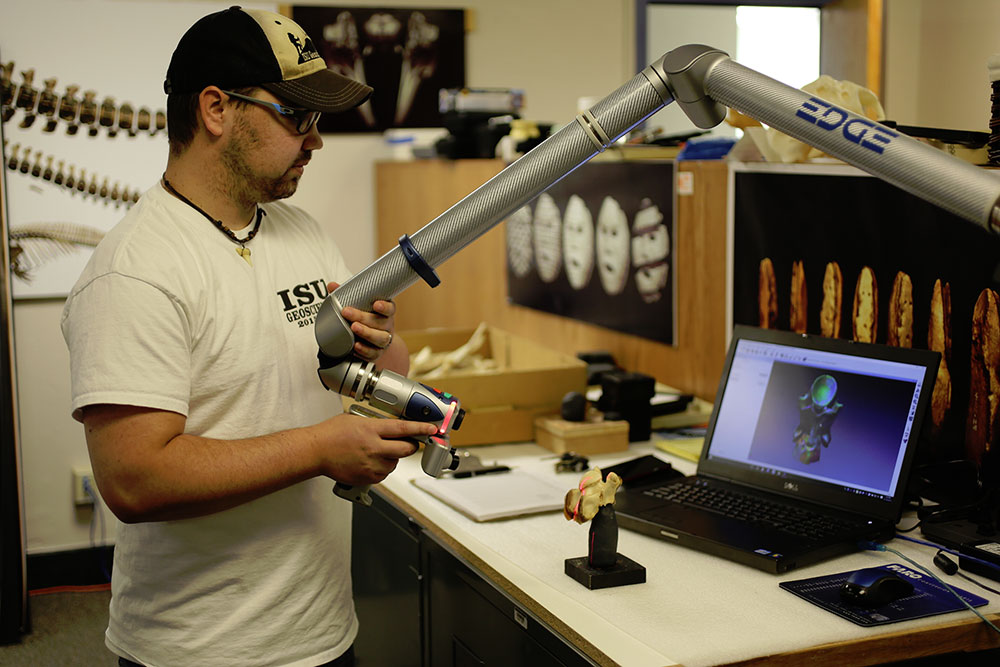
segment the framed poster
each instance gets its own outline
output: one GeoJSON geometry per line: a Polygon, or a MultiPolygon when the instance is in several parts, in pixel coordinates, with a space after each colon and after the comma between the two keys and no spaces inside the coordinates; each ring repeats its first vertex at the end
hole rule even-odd
{"type": "MultiPolygon", "coordinates": [[[[840,165],[734,165],[730,172],[730,237],[733,242],[730,287],[733,322],[852,339],[858,341],[937,350],[944,357],[924,430],[923,457],[938,460],[967,459],[989,466],[987,450],[995,457],[1000,422],[995,412],[977,417],[976,404],[987,402],[991,391],[987,357],[993,341],[1000,346],[1000,324],[997,319],[997,292],[1000,288],[1000,240],[990,232],[854,168],[840,165]]],[[[995,379],[997,358],[992,362],[995,379]]]]}
{"type": "Polygon", "coordinates": [[[330,68],[350,78],[366,83],[375,90],[370,100],[352,111],[336,114],[324,114],[319,121],[320,133],[381,132],[390,128],[442,127],[443,122],[438,103],[440,89],[465,87],[465,12],[460,9],[444,9],[317,6],[293,6],[292,17],[316,42],[315,46],[330,68]]]}
{"type": "Polygon", "coordinates": [[[591,162],[580,167],[506,219],[509,299],[514,303],[669,344],[675,342],[676,308],[674,162],[649,160],[628,162],[591,162]]]}

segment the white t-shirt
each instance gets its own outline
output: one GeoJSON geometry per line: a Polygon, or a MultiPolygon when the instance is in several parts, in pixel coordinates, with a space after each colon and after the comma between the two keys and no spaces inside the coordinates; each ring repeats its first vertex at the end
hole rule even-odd
{"type": "MultiPolygon", "coordinates": [[[[326,391],[318,378],[313,319],[331,280],[341,282],[351,276],[338,249],[305,212],[283,203],[269,203],[258,234],[250,243],[252,267],[234,250],[237,246],[199,213],[158,186],[148,191],[99,245],[67,301],[61,324],[71,354],[72,408],[77,419],[83,406],[105,403],[151,407],[186,415],[186,433],[221,439],[240,439],[320,422],[342,411],[338,395],[326,391]]],[[[332,480],[317,478],[228,510],[195,519],[121,525],[116,542],[107,645],[116,653],[151,667],[284,665],[313,666],[336,658],[351,645],[357,632],[350,578],[351,504],[331,494],[332,480]]]]}

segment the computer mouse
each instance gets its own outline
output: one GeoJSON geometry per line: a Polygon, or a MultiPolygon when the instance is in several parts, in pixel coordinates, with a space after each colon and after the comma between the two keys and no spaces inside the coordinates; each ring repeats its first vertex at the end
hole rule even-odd
{"type": "Polygon", "coordinates": [[[912,583],[887,570],[880,568],[866,568],[851,573],[840,589],[840,595],[843,600],[853,605],[871,607],[878,607],[908,596],[913,592],[914,588],[912,583]]]}

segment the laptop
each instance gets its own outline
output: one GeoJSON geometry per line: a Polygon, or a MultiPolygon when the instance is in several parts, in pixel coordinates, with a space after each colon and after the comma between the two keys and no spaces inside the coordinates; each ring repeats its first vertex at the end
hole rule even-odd
{"type": "Polygon", "coordinates": [[[853,342],[738,325],[734,330],[696,474],[670,480],[626,482],[616,497],[615,508],[620,526],[773,573],[781,573],[858,549],[858,541],[891,539],[904,505],[908,473],[916,448],[922,420],[934,386],[940,355],[936,352],[853,342]]]}

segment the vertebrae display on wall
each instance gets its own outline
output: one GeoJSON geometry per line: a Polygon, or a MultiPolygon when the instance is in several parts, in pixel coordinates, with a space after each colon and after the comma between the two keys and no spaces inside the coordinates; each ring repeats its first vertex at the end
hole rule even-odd
{"type": "MultiPolygon", "coordinates": [[[[33,67],[18,68],[14,60],[0,62],[0,119],[4,125],[3,161],[7,170],[31,179],[31,189],[45,197],[51,192],[63,192],[77,198],[116,209],[130,206],[139,199],[141,189],[88,164],[73,164],[72,160],[44,148],[47,136],[61,136],[72,141],[113,140],[134,140],[139,136],[152,137],[166,133],[166,114],[164,110],[117,101],[114,97],[74,83],[58,89],[58,77],[40,78],[33,67]]],[[[79,221],[40,215],[12,221],[9,236],[11,269],[17,278],[30,283],[45,264],[84,248],[94,248],[105,233],[79,221]]]]}
{"type": "MultiPolygon", "coordinates": [[[[21,120],[16,127],[23,129],[31,128],[37,119],[45,133],[54,133],[62,122],[68,136],[98,137],[103,132],[109,138],[114,138],[120,133],[132,138],[141,132],[154,136],[166,128],[165,110],[152,111],[144,106],[137,110],[128,101],[117,106],[113,97],[107,96],[98,104],[98,92],[87,89],[80,98],[78,85],[68,85],[60,97],[56,91],[57,78],[45,79],[41,90],[34,86],[35,69],[20,70],[21,84],[14,83],[15,61],[0,64],[0,117],[5,124],[13,120],[20,113],[21,120]]],[[[4,140],[7,168],[116,205],[129,205],[138,200],[139,189],[111,181],[110,177],[87,172],[86,168],[69,164],[53,155],[43,155],[43,151],[33,151],[29,145],[4,140]]]]}
{"type": "Polygon", "coordinates": [[[46,155],[41,151],[34,151],[28,146],[22,147],[20,143],[14,143],[12,147],[6,140],[3,145],[7,168],[51,183],[82,195],[101,199],[118,207],[123,204],[128,206],[137,201],[140,195],[139,189],[132,189],[117,182],[111,184],[108,176],[99,175],[82,168],[78,171],[74,165],[66,165],[65,160],[57,160],[52,154],[46,155]]]}
{"type": "Polygon", "coordinates": [[[22,280],[30,280],[33,272],[45,263],[62,255],[74,252],[79,247],[96,247],[105,234],[88,226],[69,223],[37,223],[18,227],[9,233],[11,271],[22,280]]]}
{"type": "Polygon", "coordinates": [[[102,131],[110,138],[116,137],[120,132],[130,137],[143,133],[155,135],[166,130],[166,113],[161,108],[154,111],[144,105],[137,109],[129,102],[117,104],[114,97],[106,96],[98,104],[99,94],[92,89],[79,94],[81,87],[75,84],[67,85],[61,96],[56,92],[57,78],[46,78],[41,89],[35,86],[35,70],[31,68],[19,72],[21,79],[19,84],[14,82],[15,61],[0,64],[0,117],[4,123],[11,121],[20,112],[22,117],[17,127],[24,129],[31,128],[38,119],[44,132],[55,132],[61,123],[65,125],[67,135],[76,135],[84,128],[86,136],[97,137],[102,131]]]}

